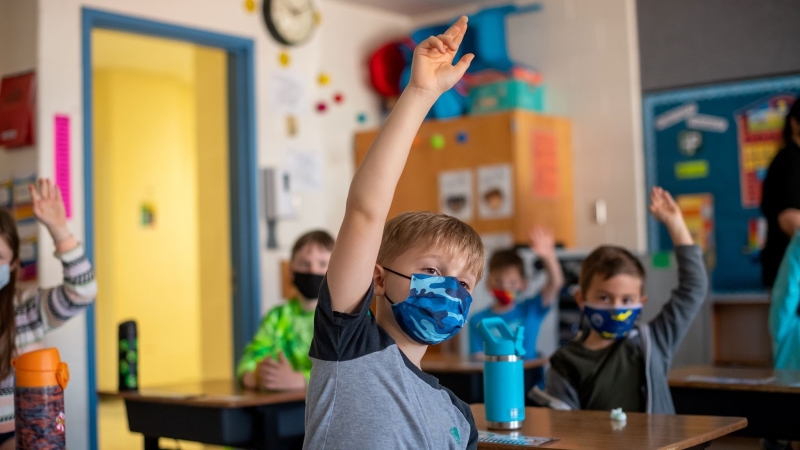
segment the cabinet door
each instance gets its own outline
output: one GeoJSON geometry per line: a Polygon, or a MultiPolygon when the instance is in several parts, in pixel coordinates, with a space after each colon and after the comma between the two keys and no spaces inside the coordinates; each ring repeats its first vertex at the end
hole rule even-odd
{"type": "MultiPolygon", "coordinates": [[[[514,217],[499,219],[481,219],[478,214],[477,169],[482,166],[513,163],[512,152],[511,113],[493,115],[469,117],[446,121],[428,121],[423,124],[411,149],[405,169],[399,181],[389,215],[389,219],[405,211],[424,211],[441,212],[438,181],[441,172],[464,170],[472,170],[472,201],[473,219],[466,221],[479,233],[514,232],[514,217]],[[432,142],[444,140],[442,148],[438,148],[432,142]]],[[[356,163],[360,164],[377,132],[369,132],[356,135],[356,163]]]]}
{"type": "Polygon", "coordinates": [[[520,112],[514,116],[515,142],[514,153],[516,204],[515,238],[517,242],[527,242],[528,229],[534,224],[540,224],[553,229],[557,242],[567,247],[573,247],[575,243],[575,217],[574,213],[570,123],[567,119],[530,113],[520,112]]]}

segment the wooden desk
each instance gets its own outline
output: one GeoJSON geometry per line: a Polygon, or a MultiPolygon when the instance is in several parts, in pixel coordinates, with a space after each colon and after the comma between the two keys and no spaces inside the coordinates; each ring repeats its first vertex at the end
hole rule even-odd
{"type": "Polygon", "coordinates": [[[792,440],[800,440],[800,430],[797,411],[800,404],[800,371],[778,371],[770,369],[712,367],[708,366],[698,366],[671,370],[669,378],[670,387],[677,412],[683,414],[732,415],[746,417],[749,424],[747,429],[736,434],[758,437],[792,440]],[[714,377],[727,378],[731,380],[714,380],[706,377],[714,377]]]}
{"type": "Polygon", "coordinates": [[[242,390],[235,381],[210,381],[157,388],[143,389],[139,392],[123,393],[100,392],[101,395],[117,395],[125,400],[130,431],[145,435],[144,450],[157,450],[159,437],[193,441],[209,444],[252,449],[293,449],[301,447],[304,435],[305,391],[277,392],[266,393],[242,390]]]}
{"type": "MultiPolygon", "coordinates": [[[[448,388],[459,398],[469,404],[483,402],[483,378],[484,362],[457,355],[436,354],[426,355],[421,362],[421,370],[438,378],[441,385],[448,388]]],[[[547,363],[547,359],[524,360],[525,384],[525,393],[544,379],[544,368],[547,363]]]]}
{"type": "MultiPolygon", "coordinates": [[[[627,421],[623,427],[615,429],[616,423],[609,420],[609,411],[558,411],[545,408],[528,407],[525,411],[526,416],[522,429],[517,432],[521,435],[553,438],[557,439],[538,448],[570,450],[664,449],[677,450],[701,446],[713,440],[746,427],[748,422],[745,418],[697,416],[661,415],[637,413],[627,413],[627,421]]],[[[477,428],[482,431],[487,431],[483,404],[471,405],[477,428]]],[[[482,450],[498,450],[519,449],[525,447],[478,443],[478,448],[482,450]]],[[[509,432],[496,432],[501,435],[509,432]]]]}

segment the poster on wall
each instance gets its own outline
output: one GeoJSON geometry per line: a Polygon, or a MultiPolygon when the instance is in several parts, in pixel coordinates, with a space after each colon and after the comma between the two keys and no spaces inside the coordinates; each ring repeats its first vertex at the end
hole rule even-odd
{"type": "Polygon", "coordinates": [[[70,156],[70,119],[68,115],[59,114],[54,117],[54,134],[55,138],[54,147],[55,175],[55,182],[59,189],[64,203],[67,219],[72,217],[70,156]]]}
{"type": "Polygon", "coordinates": [[[712,194],[708,193],[698,193],[696,194],[690,194],[680,195],[676,197],[676,201],[683,215],[685,222],[694,242],[701,248],[707,268],[710,270],[716,266],[716,258],[714,234],[714,199],[712,194]]]}
{"type": "MultiPolygon", "coordinates": [[[[688,195],[694,204],[706,204],[712,215],[708,218],[699,213],[688,219],[694,221],[693,230],[698,241],[707,244],[708,257],[712,258],[711,287],[714,292],[722,293],[763,290],[758,252],[764,235],[763,219],[759,207],[764,176],[781,143],[781,135],[786,113],[800,93],[800,76],[795,76],[728,83],[667,91],[646,95],[643,102],[646,180],[648,187],[661,186],[676,197],[688,195]],[[699,193],[708,194],[706,199],[691,197],[699,193]],[[713,225],[713,232],[705,228],[713,225]]],[[[673,246],[666,228],[648,217],[649,252],[671,251],[673,246]]],[[[695,211],[704,210],[696,206],[695,211]]]]}
{"type": "Polygon", "coordinates": [[[439,198],[440,212],[451,216],[463,221],[468,222],[473,219],[473,176],[471,170],[457,170],[453,171],[444,171],[439,173],[438,180],[439,198]]]}
{"type": "Polygon", "coordinates": [[[268,86],[269,90],[269,105],[271,112],[279,114],[288,114],[297,116],[308,112],[308,102],[306,98],[306,88],[303,73],[287,70],[280,71],[274,71],[270,73],[268,86]]]}
{"type": "Polygon", "coordinates": [[[538,197],[543,198],[557,198],[559,194],[559,171],[557,141],[555,136],[552,132],[534,131],[531,138],[531,163],[532,161],[531,173],[533,177],[533,194],[538,197]]]}
{"type": "Polygon", "coordinates": [[[480,219],[496,219],[509,218],[513,216],[513,208],[512,169],[510,164],[502,164],[500,165],[482,166],[477,169],[479,202],[478,203],[478,211],[480,219]]]}
{"type": "Polygon", "coordinates": [[[741,189],[741,200],[743,208],[756,208],[760,205],[763,181],[770,163],[782,145],[782,132],[784,125],[785,117],[794,101],[794,97],[789,95],[778,95],[765,98],[749,105],[736,112],[736,120],[739,151],[739,166],[741,189]]]}
{"type": "Polygon", "coordinates": [[[292,192],[318,192],[322,190],[323,184],[323,167],[322,156],[320,152],[309,150],[288,150],[286,156],[286,169],[290,175],[292,192]]]}

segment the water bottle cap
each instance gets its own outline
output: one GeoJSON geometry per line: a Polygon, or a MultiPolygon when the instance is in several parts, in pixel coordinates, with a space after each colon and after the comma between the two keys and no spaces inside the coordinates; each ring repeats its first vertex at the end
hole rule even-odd
{"type": "Polygon", "coordinates": [[[69,371],[66,363],[61,362],[58,350],[54,348],[48,348],[24,354],[16,358],[12,359],[12,366],[15,370],[16,387],[42,387],[58,385],[63,389],[67,386],[69,379],[69,371]]]}
{"type": "Polygon", "coordinates": [[[514,333],[503,319],[497,317],[490,317],[482,320],[478,325],[478,331],[484,339],[484,354],[494,356],[511,355],[524,356],[524,348],[521,344],[524,328],[520,326],[514,333]]]}

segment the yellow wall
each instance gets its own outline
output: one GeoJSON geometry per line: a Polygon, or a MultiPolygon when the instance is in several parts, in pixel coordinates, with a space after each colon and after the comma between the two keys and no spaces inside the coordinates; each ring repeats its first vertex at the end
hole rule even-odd
{"type": "Polygon", "coordinates": [[[228,219],[227,142],[225,55],[222,51],[121,33],[102,31],[94,35],[95,178],[96,263],[100,290],[97,305],[98,388],[115,389],[117,385],[116,331],[118,323],[132,318],[138,322],[140,341],[140,384],[145,387],[230,376],[232,370],[230,280],[230,251],[228,219]],[[152,62],[168,61],[173,67],[159,66],[152,68],[120,64],[119,53],[131,51],[153,55],[152,62]],[[140,215],[143,202],[155,206],[155,226],[143,227],[140,215]]]}

